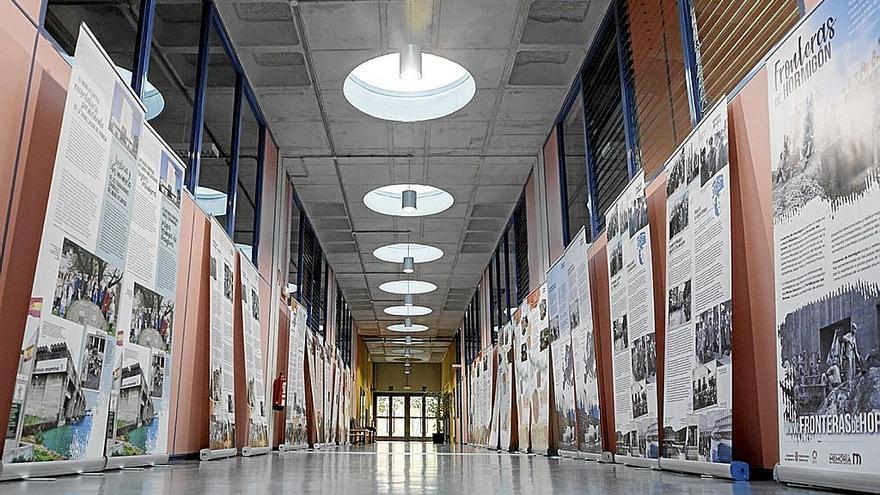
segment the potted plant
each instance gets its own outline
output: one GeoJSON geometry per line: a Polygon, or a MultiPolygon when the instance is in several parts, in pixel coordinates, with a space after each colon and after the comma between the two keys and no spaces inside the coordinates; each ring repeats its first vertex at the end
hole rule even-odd
{"type": "Polygon", "coordinates": [[[441,444],[446,443],[446,427],[449,417],[451,405],[451,394],[439,392],[430,395],[436,398],[432,403],[428,412],[432,416],[436,418],[435,426],[435,430],[432,435],[432,440],[434,444],[441,444]]]}

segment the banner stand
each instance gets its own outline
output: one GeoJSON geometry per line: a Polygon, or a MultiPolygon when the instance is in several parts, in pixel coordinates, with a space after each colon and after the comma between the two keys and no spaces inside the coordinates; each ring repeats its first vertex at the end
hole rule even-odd
{"type": "Polygon", "coordinates": [[[613,453],[609,451],[604,451],[601,455],[601,456],[598,460],[599,462],[606,463],[615,463],[615,457],[613,453]]]}
{"type": "Polygon", "coordinates": [[[200,452],[200,460],[204,461],[208,461],[218,459],[237,456],[238,452],[238,448],[229,448],[227,449],[218,449],[214,450],[208,449],[202,449],[200,452]]]}
{"type": "Polygon", "coordinates": [[[648,458],[620,455],[616,455],[614,458],[614,462],[628,466],[639,467],[654,469],[659,469],[659,460],[655,458],[648,458]]]}
{"type": "Polygon", "coordinates": [[[594,453],[590,452],[585,452],[577,451],[577,458],[582,459],[588,461],[602,461],[603,454],[594,453]]]}
{"type": "Polygon", "coordinates": [[[660,469],[692,474],[707,475],[719,478],[724,478],[736,481],[748,481],[750,477],[750,468],[748,463],[739,461],[734,461],[730,463],[725,463],[707,462],[676,459],[662,458],[658,461],[660,469]]]}
{"type": "Polygon", "coordinates": [[[260,447],[252,447],[246,446],[241,449],[241,455],[247,457],[262,455],[268,454],[270,452],[270,448],[268,446],[260,447]]]}
{"type": "Polygon", "coordinates": [[[122,469],[130,467],[135,467],[154,466],[158,464],[167,464],[169,460],[169,456],[167,455],[151,455],[129,456],[114,456],[107,458],[107,459],[104,469],[108,470],[113,469],[122,469]]]}
{"type": "Polygon", "coordinates": [[[284,453],[293,451],[304,450],[308,449],[308,445],[301,445],[289,444],[285,443],[280,445],[279,445],[278,449],[279,453],[284,453]]]}
{"type": "Polygon", "coordinates": [[[99,472],[103,470],[106,463],[106,459],[102,457],[97,459],[42,462],[14,463],[4,463],[0,469],[0,480],[4,481],[9,480],[52,477],[62,475],[66,475],[79,474],[89,472],[99,472]]]}
{"type": "Polygon", "coordinates": [[[578,453],[577,451],[565,450],[558,450],[557,453],[558,456],[566,458],[575,458],[579,457],[578,453]]]}
{"type": "Polygon", "coordinates": [[[880,476],[875,474],[852,472],[847,472],[817,467],[805,467],[776,464],[773,471],[773,478],[778,482],[789,484],[804,485],[812,487],[838,489],[874,493],[880,485],[880,476]]]}

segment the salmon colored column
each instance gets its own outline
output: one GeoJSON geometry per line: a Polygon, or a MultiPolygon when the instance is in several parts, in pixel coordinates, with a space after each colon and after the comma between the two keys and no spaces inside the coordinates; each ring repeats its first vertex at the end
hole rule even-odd
{"type": "Polygon", "coordinates": [[[615,432],[612,353],[610,306],[610,295],[608,282],[607,247],[607,238],[604,233],[593,242],[587,254],[590,270],[590,277],[591,299],[593,312],[594,340],[599,391],[600,418],[604,451],[616,453],[616,439],[615,432]]]}
{"type": "Polygon", "coordinates": [[[562,254],[564,249],[562,202],[560,183],[560,168],[558,142],[556,129],[554,129],[543,146],[544,170],[546,196],[547,228],[549,232],[549,263],[553,264],[562,254]]]}
{"type": "Polygon", "coordinates": [[[653,286],[654,290],[654,302],[657,399],[658,434],[662,446],[663,435],[665,368],[666,281],[666,237],[667,233],[666,212],[666,177],[665,172],[661,172],[646,188],[646,195],[651,237],[653,286]]]}

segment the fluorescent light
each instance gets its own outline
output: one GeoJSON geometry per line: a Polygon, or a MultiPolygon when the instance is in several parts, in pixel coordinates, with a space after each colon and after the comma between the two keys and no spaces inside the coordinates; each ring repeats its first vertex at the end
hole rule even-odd
{"type": "Polygon", "coordinates": [[[397,324],[389,325],[387,328],[389,331],[401,333],[415,333],[427,331],[429,328],[428,326],[414,323],[411,327],[406,327],[401,323],[397,324]]]}
{"type": "Polygon", "coordinates": [[[373,256],[379,260],[391,263],[401,263],[406,264],[406,258],[410,257],[415,264],[435,261],[443,257],[444,251],[436,247],[428,245],[415,243],[396,243],[379,247],[372,252],[373,256]]]}
{"type": "Polygon", "coordinates": [[[417,201],[417,192],[411,189],[407,189],[402,192],[402,211],[408,213],[413,213],[416,211],[417,201]]]}
{"type": "Polygon", "coordinates": [[[403,259],[403,270],[402,268],[403,273],[410,274],[414,272],[414,265],[415,263],[413,257],[408,256],[403,259]]]}
{"type": "Polygon", "coordinates": [[[394,316],[398,316],[411,317],[428,315],[432,313],[432,308],[421,306],[408,306],[404,305],[402,306],[393,306],[383,309],[384,313],[394,316]]]}
{"type": "Polygon", "coordinates": [[[197,186],[195,198],[198,205],[208,214],[217,217],[226,215],[227,194],[217,190],[201,186],[197,186]]]}
{"type": "Polygon", "coordinates": [[[363,198],[363,203],[370,209],[378,213],[395,216],[412,217],[433,215],[445,211],[454,204],[454,199],[451,194],[434,186],[417,184],[393,184],[377,188],[367,193],[363,198]],[[414,202],[411,209],[404,209],[404,191],[416,191],[418,208],[414,202]]]}
{"type": "Polygon", "coordinates": [[[437,287],[435,284],[428,282],[416,280],[399,280],[382,283],[379,287],[381,290],[388,293],[405,295],[406,294],[423,294],[435,291],[437,287]]]}
{"type": "Polygon", "coordinates": [[[399,76],[402,81],[414,81],[422,79],[422,54],[419,46],[415,44],[408,44],[401,50],[399,60],[399,76]]]}

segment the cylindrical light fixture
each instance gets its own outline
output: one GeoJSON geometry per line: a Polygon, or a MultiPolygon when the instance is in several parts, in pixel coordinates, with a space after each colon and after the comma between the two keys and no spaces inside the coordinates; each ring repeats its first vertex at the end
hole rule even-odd
{"type": "Polygon", "coordinates": [[[408,335],[405,338],[405,345],[412,345],[412,336],[408,335]]]}
{"type": "Polygon", "coordinates": [[[404,297],[404,306],[408,306],[409,307],[413,306],[414,302],[414,296],[411,294],[405,294],[404,297]]]}
{"type": "Polygon", "coordinates": [[[408,44],[400,51],[399,74],[400,79],[406,81],[415,81],[422,79],[422,53],[420,47],[416,44],[408,44]]]}
{"type": "Polygon", "coordinates": [[[406,350],[405,348],[405,357],[410,358],[411,356],[411,350],[407,348],[406,350]]]}
{"type": "Polygon", "coordinates": [[[408,362],[405,362],[404,366],[407,368],[411,366],[411,363],[407,361],[408,362]]]}
{"type": "Polygon", "coordinates": [[[417,205],[417,194],[415,190],[411,189],[407,189],[402,192],[402,211],[406,213],[412,213],[416,211],[417,205]]]}
{"type": "Polygon", "coordinates": [[[404,373],[405,375],[409,375],[410,374],[410,370],[409,368],[405,368],[404,373]]]}
{"type": "Polygon", "coordinates": [[[410,274],[414,272],[414,257],[408,256],[403,258],[403,270],[402,268],[403,273],[410,274]]]}
{"type": "Polygon", "coordinates": [[[411,328],[412,326],[412,319],[410,318],[406,318],[404,321],[404,326],[407,328],[411,328]]]}

